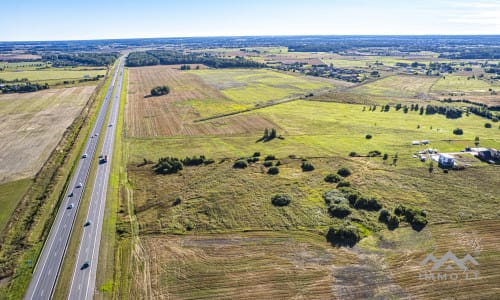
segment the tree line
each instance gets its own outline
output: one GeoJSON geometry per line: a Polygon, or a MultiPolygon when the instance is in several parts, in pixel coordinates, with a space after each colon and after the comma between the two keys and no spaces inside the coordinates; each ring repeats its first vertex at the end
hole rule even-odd
{"type": "Polygon", "coordinates": [[[258,68],[265,67],[266,65],[240,57],[230,59],[226,58],[222,58],[206,53],[185,53],[167,50],[150,50],[152,51],[138,52],[133,52],[128,55],[127,60],[127,66],[134,67],[140,66],[161,65],[170,65],[179,64],[183,65],[192,64],[202,64],[214,68],[258,68]]]}
{"type": "Polygon", "coordinates": [[[20,93],[35,92],[39,90],[49,89],[49,87],[48,83],[42,84],[27,82],[21,84],[7,85],[0,87],[1,94],[2,93],[20,93]]]}
{"type": "Polygon", "coordinates": [[[51,61],[53,67],[70,66],[82,65],[93,66],[107,66],[113,64],[120,54],[116,52],[110,53],[66,53],[62,54],[58,53],[53,53],[45,54],[41,57],[45,61],[51,61]]]}

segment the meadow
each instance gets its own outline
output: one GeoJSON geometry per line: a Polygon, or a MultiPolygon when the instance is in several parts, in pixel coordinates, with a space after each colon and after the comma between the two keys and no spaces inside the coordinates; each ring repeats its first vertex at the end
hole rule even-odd
{"type": "Polygon", "coordinates": [[[78,68],[72,69],[66,69],[50,68],[52,69],[32,70],[26,70],[20,69],[17,71],[6,71],[0,72],[0,79],[8,81],[12,81],[16,79],[20,79],[27,78],[29,81],[41,83],[47,82],[51,84],[57,81],[74,80],[78,81],[78,80],[83,79],[88,75],[90,79],[99,75],[106,75],[106,69],[82,69],[78,68]]]}
{"type": "Polygon", "coordinates": [[[434,169],[412,156],[418,151],[431,147],[443,152],[459,152],[479,138],[481,147],[500,148],[500,130],[495,122],[491,128],[485,128],[486,119],[473,115],[450,120],[442,115],[421,115],[416,111],[396,111],[392,105],[388,112],[370,111],[369,105],[341,103],[344,95],[346,99],[366,97],[387,103],[399,103],[401,99],[422,105],[434,97],[432,88],[440,78],[396,75],[351,88],[305,77],[265,70],[196,70],[185,72],[166,67],[131,68],[125,120],[125,135],[123,141],[126,185],[118,215],[120,248],[117,261],[128,266],[117,268],[120,288],[117,294],[125,298],[233,298],[305,298],[310,299],[341,298],[399,298],[440,299],[452,293],[488,297],[495,294],[495,285],[500,276],[495,271],[500,254],[495,247],[499,240],[491,235],[497,228],[500,188],[497,183],[499,167],[486,164],[467,154],[460,154],[468,166],[463,170],[444,172],[434,162],[434,169]],[[334,173],[341,167],[348,167],[353,173],[346,179],[357,192],[376,198],[383,207],[392,211],[401,203],[426,211],[429,224],[418,232],[402,221],[396,230],[390,230],[378,220],[378,212],[356,209],[345,219],[331,217],[322,195],[337,186],[324,180],[327,174],[334,173]],[[427,270],[418,264],[430,251],[442,256],[449,249],[462,258],[468,251],[479,261],[482,281],[464,282],[459,289],[446,282],[431,283],[418,280],[418,272],[427,270]],[[329,93],[321,96],[323,101],[298,99],[233,115],[200,121],[200,117],[230,112],[238,106],[249,107],[263,101],[273,101],[323,89],[324,82],[340,92],[334,102],[328,102],[329,93]],[[160,157],[172,156],[181,158],[202,155],[215,160],[211,165],[187,166],[178,174],[155,175],[152,167],[160,157]],[[346,220],[353,223],[364,237],[354,248],[332,247],[324,238],[329,227],[342,225],[346,220]],[[173,87],[171,94],[153,99],[144,97],[151,85],[165,82],[173,87]],[[269,199],[277,193],[288,193],[293,201],[286,207],[274,207],[269,199]],[[260,159],[243,170],[232,166],[237,159],[251,156],[260,151],[260,159]],[[273,164],[280,169],[278,175],[269,175],[263,161],[266,155],[275,155],[273,164]],[[265,127],[276,128],[279,138],[260,142],[265,127]],[[388,159],[366,156],[373,149],[388,154],[388,159]],[[305,173],[300,166],[305,159],[316,168],[305,173]],[[430,145],[412,146],[412,140],[430,140],[430,145]],[[463,135],[452,134],[455,128],[463,129],[463,135]],[[350,157],[349,152],[355,152],[360,156],[350,157]]]}

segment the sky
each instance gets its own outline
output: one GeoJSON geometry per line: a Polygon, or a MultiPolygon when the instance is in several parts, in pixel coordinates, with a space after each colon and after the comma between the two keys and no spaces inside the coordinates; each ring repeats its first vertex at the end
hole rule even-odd
{"type": "Polygon", "coordinates": [[[77,1],[59,0],[16,0],[3,2],[1,6],[0,29],[0,41],[80,40],[89,39],[213,36],[282,35],[414,35],[437,34],[445,35],[466,34],[500,34],[500,0],[320,0],[143,0],[81,0],[77,1]]]}

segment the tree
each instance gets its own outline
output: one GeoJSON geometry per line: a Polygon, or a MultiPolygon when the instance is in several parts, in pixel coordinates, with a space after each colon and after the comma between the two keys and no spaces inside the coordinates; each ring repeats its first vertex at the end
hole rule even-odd
{"type": "Polygon", "coordinates": [[[386,153],[384,153],[383,158],[384,162],[385,161],[388,159],[388,154],[386,153]]]}
{"type": "Polygon", "coordinates": [[[478,147],[480,143],[480,141],[479,136],[476,136],[474,142],[475,146],[478,147]]]}
{"type": "Polygon", "coordinates": [[[343,167],[341,168],[337,171],[337,174],[343,177],[348,177],[353,172],[349,171],[351,170],[345,167],[343,167]]]}
{"type": "Polygon", "coordinates": [[[275,206],[287,206],[292,200],[291,196],[290,196],[286,194],[275,194],[271,199],[271,203],[275,206]]]}
{"type": "Polygon", "coordinates": [[[422,105],[420,108],[420,115],[423,115],[424,111],[424,107],[422,105]]]}
{"type": "Polygon", "coordinates": [[[170,88],[167,86],[158,86],[151,89],[151,95],[154,96],[159,96],[168,94],[170,92],[170,88]]]}
{"type": "Polygon", "coordinates": [[[457,135],[461,135],[463,134],[463,130],[460,128],[456,128],[453,130],[453,134],[457,135]]]}
{"type": "Polygon", "coordinates": [[[393,158],[393,165],[396,165],[397,163],[398,158],[398,154],[396,152],[393,158]]]}
{"type": "Polygon", "coordinates": [[[429,169],[428,169],[430,174],[433,172],[434,166],[432,159],[431,162],[429,164],[429,169]]]}

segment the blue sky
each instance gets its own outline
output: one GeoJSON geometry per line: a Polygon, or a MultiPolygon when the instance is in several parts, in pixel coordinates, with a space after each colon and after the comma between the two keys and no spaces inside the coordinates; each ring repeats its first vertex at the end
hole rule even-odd
{"type": "Polygon", "coordinates": [[[3,2],[1,6],[0,29],[0,41],[53,40],[158,37],[247,35],[297,35],[318,34],[322,35],[363,34],[500,34],[500,0],[371,0],[254,0],[250,1],[228,0],[124,0],[120,1],[96,0],[69,1],[65,0],[12,0],[3,2]]]}

